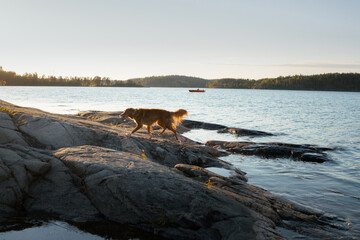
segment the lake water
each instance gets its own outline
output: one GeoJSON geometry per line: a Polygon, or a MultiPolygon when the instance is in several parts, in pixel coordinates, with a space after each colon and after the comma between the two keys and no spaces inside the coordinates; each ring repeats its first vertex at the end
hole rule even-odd
{"type": "MultiPolygon", "coordinates": [[[[0,232],[0,240],[23,240],[27,239],[36,240],[48,240],[52,239],[61,240],[69,240],[73,239],[80,240],[99,240],[103,239],[102,237],[81,231],[79,229],[64,222],[56,221],[51,221],[47,222],[38,222],[33,225],[36,225],[22,230],[13,230],[4,232],[0,232]]],[[[30,227],[33,224],[29,224],[30,227]]]]}
{"type": "Polygon", "coordinates": [[[336,147],[335,151],[327,152],[333,161],[320,164],[295,161],[288,159],[264,159],[256,157],[233,155],[223,158],[248,173],[249,183],[262,187],[274,193],[297,202],[317,208],[327,212],[347,218],[351,226],[349,233],[353,236],[360,236],[360,93],[354,92],[330,92],[308,91],[217,89],[206,89],[206,93],[190,93],[184,88],[107,88],[85,87],[0,87],[0,99],[22,106],[35,107],[49,112],[65,114],[73,114],[87,110],[121,111],[128,107],[161,108],[172,110],[183,108],[189,112],[188,119],[221,124],[231,127],[244,128],[265,131],[278,134],[277,136],[252,138],[244,137],[237,137],[227,134],[219,134],[215,131],[193,130],[185,135],[202,143],[208,140],[219,140],[238,141],[249,140],[257,142],[281,142],[303,144],[314,144],[324,147],[336,147]]]}

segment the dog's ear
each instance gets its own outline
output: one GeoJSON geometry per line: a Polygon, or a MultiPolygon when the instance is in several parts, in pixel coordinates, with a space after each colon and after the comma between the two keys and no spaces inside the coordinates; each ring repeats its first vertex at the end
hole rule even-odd
{"type": "Polygon", "coordinates": [[[134,115],[135,109],[133,108],[128,108],[128,114],[130,115],[134,115]]]}
{"type": "Polygon", "coordinates": [[[133,112],[132,113],[134,117],[136,116],[140,116],[138,115],[141,114],[142,111],[141,111],[138,109],[133,109],[133,112]]]}

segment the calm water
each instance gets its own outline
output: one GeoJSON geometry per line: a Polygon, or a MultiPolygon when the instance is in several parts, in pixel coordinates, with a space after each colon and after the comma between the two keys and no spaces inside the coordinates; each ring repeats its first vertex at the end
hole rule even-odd
{"type": "Polygon", "coordinates": [[[233,141],[250,140],[260,142],[276,141],[280,142],[306,144],[315,144],[325,147],[336,147],[336,151],[328,152],[333,161],[321,164],[294,162],[287,159],[265,159],[235,155],[224,158],[248,173],[249,183],[257,185],[287,198],[349,219],[352,225],[350,232],[355,235],[360,235],[360,93],[342,92],[294,91],[262,90],[206,89],[206,93],[189,93],[188,89],[178,88],[104,88],[62,87],[0,87],[0,99],[19,105],[33,107],[54,113],[73,114],[86,110],[120,111],[128,107],[137,107],[162,108],[170,110],[181,108],[188,110],[189,114],[188,119],[222,124],[232,127],[245,128],[278,133],[278,136],[257,138],[237,138],[231,135],[219,135],[215,131],[195,130],[185,135],[200,142],[217,139],[233,141]]]}
{"type": "Polygon", "coordinates": [[[28,239],[35,240],[47,240],[51,239],[62,240],[70,240],[74,239],[79,240],[99,240],[103,239],[102,237],[81,231],[79,229],[64,222],[56,221],[52,221],[48,222],[42,222],[40,226],[31,227],[23,230],[15,230],[4,232],[0,232],[0,240],[23,240],[28,239]]]}

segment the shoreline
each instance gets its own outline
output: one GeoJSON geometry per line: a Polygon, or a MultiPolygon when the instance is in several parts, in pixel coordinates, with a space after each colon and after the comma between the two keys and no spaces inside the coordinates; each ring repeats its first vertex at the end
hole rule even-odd
{"type": "MultiPolygon", "coordinates": [[[[301,233],[308,237],[333,237],[342,236],[347,227],[333,228],[346,224],[342,219],[280,198],[263,189],[246,183],[245,173],[218,158],[223,154],[213,147],[200,145],[180,135],[181,143],[176,142],[168,132],[162,137],[155,136],[150,141],[144,129],[130,137],[125,137],[135,124],[131,121],[123,121],[118,116],[120,112],[87,112],[76,115],[51,114],[37,109],[19,107],[2,101],[0,106],[11,111],[0,111],[0,131],[5,137],[0,140],[0,156],[2,169],[6,169],[0,178],[2,182],[10,185],[17,194],[0,205],[0,220],[23,215],[30,217],[55,217],[60,220],[77,222],[112,221],[122,224],[127,224],[166,238],[184,238],[190,236],[200,239],[217,239],[235,236],[246,236],[250,239],[283,239],[275,228],[280,227],[301,233]],[[218,167],[232,170],[235,174],[225,177],[207,170],[206,167],[218,167]],[[14,156],[18,156],[14,162],[14,156]]],[[[179,133],[192,129],[184,124],[179,129],[179,133]]],[[[236,133],[237,129],[227,128],[236,133]]],[[[0,185],[0,191],[6,191],[0,185]]]]}
{"type": "MultiPolygon", "coordinates": [[[[62,86],[40,85],[6,85],[4,86],[0,86],[1,87],[52,87],[56,88],[60,87],[67,88],[67,87],[74,88],[165,88],[184,89],[191,89],[195,87],[169,87],[163,86],[165,87],[149,86],[68,86],[66,85],[62,86]]],[[[310,89],[282,89],[260,88],[230,88],[210,87],[200,87],[203,89],[212,89],[233,90],[252,90],[257,91],[255,90],[284,91],[295,91],[322,92],[343,92],[356,93],[360,92],[360,91],[354,90],[332,90],[310,89]]]]}

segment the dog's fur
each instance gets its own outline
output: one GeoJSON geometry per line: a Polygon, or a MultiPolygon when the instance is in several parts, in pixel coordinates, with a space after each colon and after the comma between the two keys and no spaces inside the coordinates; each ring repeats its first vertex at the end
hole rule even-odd
{"type": "Polygon", "coordinates": [[[128,117],[136,122],[136,128],[132,131],[130,135],[140,129],[144,125],[146,125],[149,134],[151,139],[152,133],[151,126],[156,123],[164,129],[160,134],[160,135],[164,133],[166,129],[170,129],[174,134],[177,141],[178,139],[176,131],[176,126],[182,122],[183,117],[188,115],[187,111],[183,109],[180,109],[174,112],[169,111],[161,109],[147,109],[141,108],[137,109],[131,108],[127,108],[121,116],[123,118],[128,117]]]}

